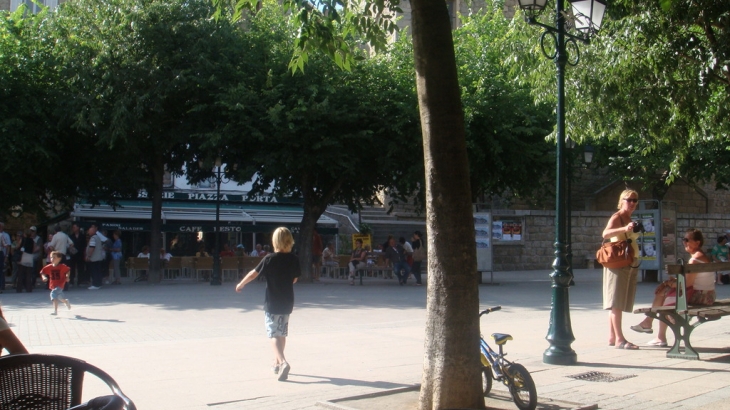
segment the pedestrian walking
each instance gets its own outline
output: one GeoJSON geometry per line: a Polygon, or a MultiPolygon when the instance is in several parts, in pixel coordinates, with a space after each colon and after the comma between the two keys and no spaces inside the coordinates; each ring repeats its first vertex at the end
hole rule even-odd
{"type": "Polygon", "coordinates": [[[274,365],[272,369],[280,381],[286,380],[291,368],[284,354],[288,332],[289,317],[293,310],[294,302],[294,294],[293,285],[301,274],[301,268],[297,257],[291,251],[294,244],[293,236],[287,228],[279,227],[274,232],[272,236],[274,251],[262,259],[258,266],[249,272],[236,287],[236,292],[241,292],[245,285],[256,279],[261,274],[266,280],[266,289],[264,306],[265,316],[265,326],[268,337],[271,341],[274,354],[274,365]]]}
{"type": "Polygon", "coordinates": [[[52,262],[44,267],[40,272],[43,282],[48,282],[50,292],[50,296],[54,309],[53,316],[57,315],[59,302],[63,302],[70,311],[71,307],[69,300],[65,296],[63,291],[66,283],[70,278],[70,268],[66,265],[62,263],[64,259],[65,255],[58,251],[52,251],[50,255],[52,262]]]}

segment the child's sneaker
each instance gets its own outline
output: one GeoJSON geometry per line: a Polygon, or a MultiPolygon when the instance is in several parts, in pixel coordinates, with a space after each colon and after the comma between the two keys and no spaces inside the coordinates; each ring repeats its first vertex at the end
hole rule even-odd
{"type": "Polygon", "coordinates": [[[285,362],[280,365],[280,372],[278,378],[279,381],[283,381],[287,380],[289,372],[291,368],[287,361],[285,362]]]}
{"type": "Polygon", "coordinates": [[[274,374],[278,375],[279,374],[280,366],[278,365],[274,365],[276,366],[272,366],[272,370],[274,374]]]}

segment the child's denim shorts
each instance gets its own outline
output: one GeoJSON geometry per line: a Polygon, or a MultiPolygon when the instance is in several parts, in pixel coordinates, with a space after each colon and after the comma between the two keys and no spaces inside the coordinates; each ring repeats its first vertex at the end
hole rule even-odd
{"type": "Polygon", "coordinates": [[[281,337],[288,337],[288,331],[289,315],[275,314],[271,314],[265,311],[265,325],[268,338],[281,337]]]}

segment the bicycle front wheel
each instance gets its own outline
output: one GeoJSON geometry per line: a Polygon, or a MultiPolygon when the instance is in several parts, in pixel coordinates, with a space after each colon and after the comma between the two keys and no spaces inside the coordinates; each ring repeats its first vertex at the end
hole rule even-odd
{"type": "Polygon", "coordinates": [[[508,382],[510,392],[517,407],[521,410],[535,410],[537,403],[537,394],[535,385],[533,380],[526,368],[520,364],[512,363],[505,371],[508,382]]]}
{"type": "Polygon", "coordinates": [[[482,373],[483,393],[486,397],[490,392],[492,388],[493,380],[492,370],[491,367],[484,366],[482,369],[482,373]]]}

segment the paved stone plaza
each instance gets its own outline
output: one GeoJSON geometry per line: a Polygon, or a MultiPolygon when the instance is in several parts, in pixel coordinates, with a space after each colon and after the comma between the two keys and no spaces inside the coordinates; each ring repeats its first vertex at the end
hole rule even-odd
{"type": "MultiPolygon", "coordinates": [[[[83,359],[109,372],[141,410],[186,409],[315,409],[317,402],[413,385],[420,382],[423,350],[426,287],[399,287],[394,281],[370,280],[363,286],[349,286],[346,281],[329,279],[317,284],[296,284],[296,307],[292,316],[286,353],[292,367],[288,382],[277,382],[271,371],[272,352],[263,327],[263,282],[254,282],[237,295],[231,282],[215,288],[205,284],[169,283],[153,286],[144,283],[105,287],[101,290],[73,289],[67,293],[73,308],[54,317],[47,292],[39,289],[31,294],[14,294],[10,289],[0,297],[6,317],[30,352],[63,354],[83,359]]],[[[508,357],[525,365],[536,381],[539,396],[585,404],[597,403],[601,409],[730,409],[730,318],[700,326],[693,335],[693,345],[700,351],[701,361],[667,359],[663,348],[647,348],[637,351],[617,350],[607,346],[607,314],[601,310],[601,274],[600,270],[576,270],[577,287],[571,288],[571,315],[579,364],[575,366],[543,365],[551,295],[547,271],[495,273],[499,286],[480,286],[481,308],[502,304],[503,310],[482,319],[483,333],[500,332],[513,334],[515,340],[507,344],[508,357]],[[607,372],[614,376],[636,376],[612,383],[581,381],[565,377],[590,371],[607,372]]],[[[641,318],[628,314],[623,323],[628,340],[640,345],[652,338],[627,329],[641,318]]],[[[649,305],[655,284],[641,283],[638,290],[637,305],[649,305]]],[[[106,393],[98,381],[88,379],[85,393],[90,397],[106,393]]],[[[730,286],[719,286],[718,298],[730,298],[730,286]]]]}

